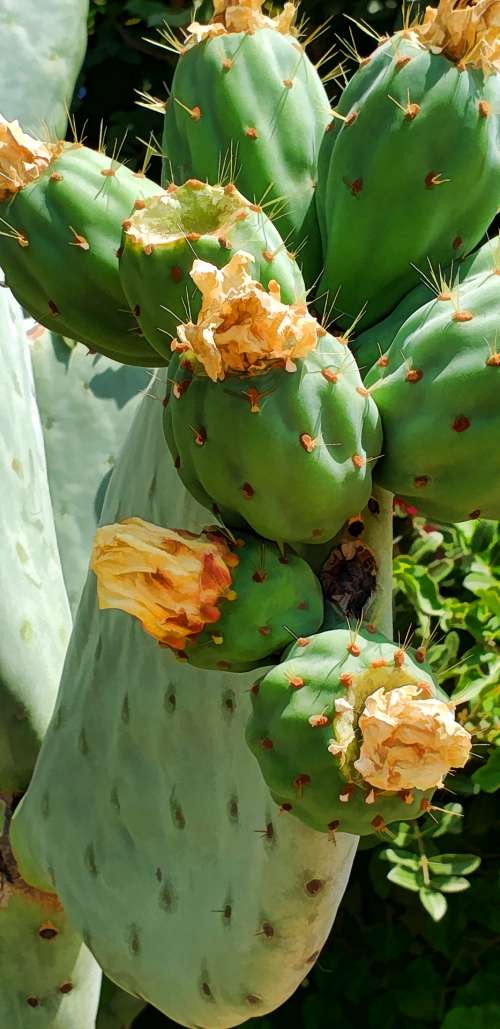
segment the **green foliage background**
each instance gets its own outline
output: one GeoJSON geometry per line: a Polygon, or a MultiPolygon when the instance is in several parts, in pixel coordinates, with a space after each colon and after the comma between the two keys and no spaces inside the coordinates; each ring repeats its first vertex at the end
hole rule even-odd
{"type": "MultiPolygon", "coordinates": [[[[292,1024],[303,1029],[349,1029],[358,1024],[375,1029],[489,1029],[500,1024],[500,919],[498,863],[500,840],[497,792],[500,786],[500,532],[497,524],[480,520],[453,527],[428,525],[415,511],[395,505],[394,594],[399,639],[428,648],[428,656],[444,687],[461,702],[460,717],[474,733],[473,759],[465,771],[450,777],[436,802],[439,808],[411,827],[402,822],[393,834],[365,839],[356,861],[354,872],[331,937],[312,973],[296,994],[279,1012],[253,1023],[261,1029],[284,1029],[292,1024]]],[[[193,5],[181,0],[168,4],[160,0],[91,0],[88,55],[76,89],[73,112],[90,145],[98,144],[101,120],[107,128],[107,147],[135,166],[142,161],[142,141],[161,135],[161,117],[137,104],[138,90],[166,100],[175,62],[173,54],[151,43],[165,19],[175,29],[190,21],[193,5]]],[[[363,55],[373,49],[374,39],[345,15],[383,35],[401,25],[403,5],[397,0],[360,0],[356,2],[305,0],[303,7],[313,28],[331,17],[329,28],[311,47],[318,60],[334,40],[341,58],[348,38],[363,55]]],[[[148,1009],[133,1022],[136,1029],[153,1029],[174,1023],[148,1009]]],[[[210,2],[197,0],[197,17],[201,20],[210,15],[210,2]]],[[[159,179],[161,161],[155,160],[149,174],[159,179]]],[[[331,82],[332,103],[339,86],[331,82]]]]}

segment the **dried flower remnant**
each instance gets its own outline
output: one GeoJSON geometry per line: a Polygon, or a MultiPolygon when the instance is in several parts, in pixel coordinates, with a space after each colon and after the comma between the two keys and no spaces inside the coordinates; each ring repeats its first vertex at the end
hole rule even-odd
{"type": "Polygon", "coordinates": [[[201,260],[195,260],[190,275],[204,298],[197,322],[180,325],[177,330],[178,340],[173,342],[172,350],[190,350],[212,381],[222,380],[229,374],[252,375],[259,374],[274,365],[282,365],[289,373],[296,370],[295,360],[304,357],[316,346],[320,333],[320,325],[308,312],[305,304],[286,305],[281,302],[279,285],[272,280],[267,291],[249,275],[248,268],[254,259],[243,251],[238,251],[223,269],[201,260]]]}
{"type": "Polygon", "coordinates": [[[294,3],[286,2],[283,9],[274,17],[265,16],[262,11],[263,0],[214,0],[214,11],[212,21],[205,25],[195,21],[188,27],[186,45],[190,47],[217,36],[233,33],[247,32],[252,33],[260,29],[271,29],[285,35],[297,35],[294,27],[296,16],[296,8],[294,3]]]}
{"type": "Polygon", "coordinates": [[[38,177],[59,154],[63,147],[64,143],[50,144],[36,139],[23,132],[17,121],[9,122],[0,115],[0,203],[5,201],[38,177]]]}
{"type": "Polygon", "coordinates": [[[146,632],[163,645],[182,651],[187,641],[198,635],[208,624],[217,622],[220,617],[219,601],[224,598],[231,600],[232,570],[239,562],[222,537],[207,533],[197,536],[187,532],[162,528],[137,518],[129,518],[120,523],[98,528],[95,538],[91,566],[97,577],[97,590],[100,609],[119,609],[137,618],[146,632]]]}
{"type": "Polygon", "coordinates": [[[366,698],[364,710],[359,719],[362,741],[359,758],[353,764],[366,782],[381,790],[394,791],[414,788],[424,791],[441,786],[444,778],[450,769],[463,767],[468,759],[471,747],[471,736],[455,719],[453,709],[443,701],[424,696],[417,685],[405,685],[386,692],[382,687],[366,698]]]}

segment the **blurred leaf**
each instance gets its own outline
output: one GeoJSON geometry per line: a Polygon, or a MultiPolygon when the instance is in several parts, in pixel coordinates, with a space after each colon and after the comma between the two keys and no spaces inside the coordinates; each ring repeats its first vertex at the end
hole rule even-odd
{"type": "Polygon", "coordinates": [[[402,867],[397,865],[391,869],[387,875],[387,879],[391,882],[403,888],[414,892],[418,892],[422,884],[422,878],[421,874],[402,867]]]}
{"type": "Polygon", "coordinates": [[[441,1024],[440,1029],[496,1029],[500,1024],[500,1005],[492,1004],[486,1004],[486,1005],[474,1007],[464,1007],[456,1008],[448,1012],[444,1020],[441,1024]]]}
{"type": "Polygon", "coordinates": [[[470,888],[470,883],[468,879],[456,876],[453,876],[449,878],[442,877],[435,881],[441,891],[445,893],[453,893],[462,892],[470,888]]]}
{"type": "Polygon", "coordinates": [[[445,897],[438,891],[424,887],[419,890],[419,898],[424,908],[435,922],[440,921],[446,913],[447,909],[447,902],[445,897]]]}
{"type": "Polygon", "coordinates": [[[469,874],[477,870],[481,863],[481,858],[475,855],[469,854],[440,854],[429,859],[429,868],[433,874],[438,876],[463,875],[469,874]]]}
{"type": "Polygon", "coordinates": [[[403,970],[402,983],[404,987],[399,1003],[400,1010],[410,1019],[421,1019],[425,1021],[432,1021],[440,1010],[442,984],[441,978],[429,957],[418,957],[409,963],[403,970]]]}
{"type": "Polygon", "coordinates": [[[382,850],[379,856],[381,860],[389,862],[414,871],[418,870],[420,866],[420,859],[414,854],[412,852],[393,848],[387,848],[382,850]]]}
{"type": "Polygon", "coordinates": [[[473,773],[472,778],[474,783],[478,785],[484,791],[488,793],[496,792],[500,787],[500,748],[496,748],[483,766],[473,773]]]}

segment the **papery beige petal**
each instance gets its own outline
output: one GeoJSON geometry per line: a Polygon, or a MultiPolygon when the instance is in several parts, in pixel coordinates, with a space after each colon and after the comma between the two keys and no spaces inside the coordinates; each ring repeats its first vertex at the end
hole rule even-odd
{"type": "Polygon", "coordinates": [[[285,35],[296,35],[295,23],[296,17],[296,5],[290,1],[285,4],[283,10],[274,17],[264,15],[262,11],[263,0],[215,0],[213,18],[209,24],[204,25],[194,22],[188,27],[186,44],[188,47],[222,34],[245,32],[253,33],[259,29],[268,28],[285,35]]]}
{"type": "Polygon", "coordinates": [[[0,115],[0,203],[16,193],[30,182],[38,178],[41,173],[63,149],[64,143],[51,144],[43,142],[34,138],[23,132],[17,121],[9,122],[0,115]]]}
{"type": "Polygon", "coordinates": [[[413,25],[412,29],[418,39],[430,49],[440,51],[451,60],[466,66],[481,67],[485,73],[500,71],[500,0],[475,0],[471,3],[466,0],[440,0],[438,7],[427,7],[422,23],[413,25]]]}
{"type": "MultiPolygon", "coordinates": [[[[254,260],[249,254],[242,251],[235,254],[222,270],[197,258],[192,265],[191,276],[203,296],[197,323],[188,323],[178,327],[178,339],[182,345],[188,345],[195,357],[203,366],[206,373],[213,381],[222,380],[229,374],[254,375],[278,363],[287,371],[294,371],[294,359],[305,357],[317,344],[321,330],[319,324],[308,312],[305,303],[286,305],[281,303],[279,288],[275,283],[270,293],[252,279],[248,270],[254,260]]],[[[174,341],[172,349],[177,349],[174,341]]]]}
{"type": "Polygon", "coordinates": [[[408,685],[385,692],[382,687],[366,699],[364,710],[359,719],[362,741],[359,757],[353,765],[366,781],[376,788],[392,791],[415,788],[424,791],[439,786],[450,769],[464,766],[470,754],[471,736],[455,719],[453,710],[443,701],[423,696],[418,686],[408,685]]]}

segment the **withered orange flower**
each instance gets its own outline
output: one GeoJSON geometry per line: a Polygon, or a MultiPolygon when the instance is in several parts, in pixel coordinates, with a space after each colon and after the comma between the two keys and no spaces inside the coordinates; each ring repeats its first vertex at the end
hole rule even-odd
{"type": "Polygon", "coordinates": [[[217,622],[220,617],[219,601],[234,599],[231,571],[240,561],[222,538],[205,532],[197,536],[188,532],[163,528],[136,518],[129,518],[120,523],[100,527],[96,533],[90,567],[96,573],[98,601],[100,609],[119,609],[137,618],[147,633],[164,645],[178,651],[183,651],[188,640],[194,638],[209,624],[217,622]]]}

